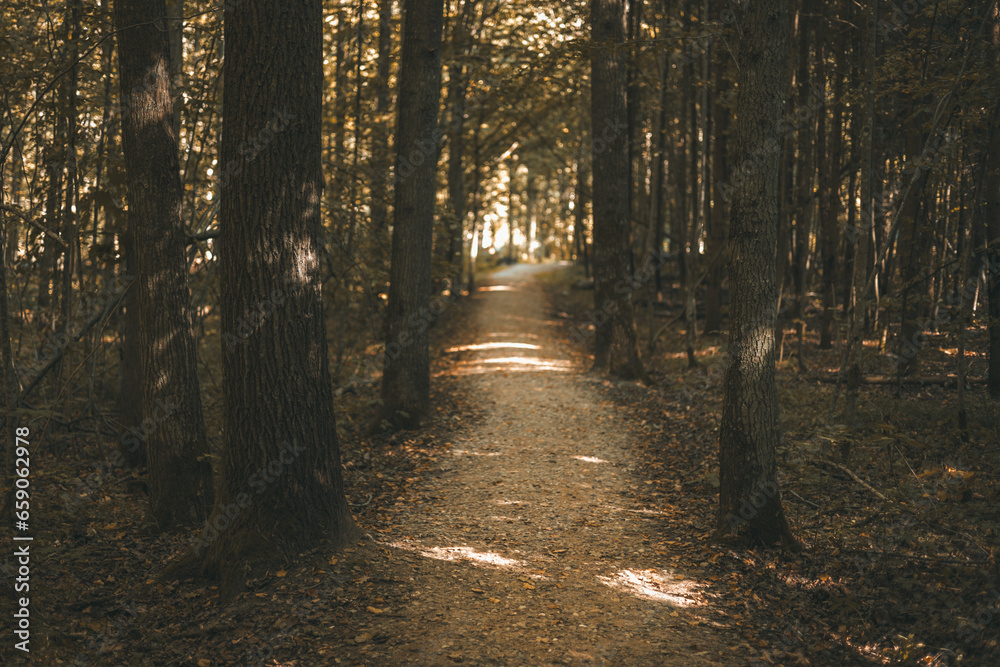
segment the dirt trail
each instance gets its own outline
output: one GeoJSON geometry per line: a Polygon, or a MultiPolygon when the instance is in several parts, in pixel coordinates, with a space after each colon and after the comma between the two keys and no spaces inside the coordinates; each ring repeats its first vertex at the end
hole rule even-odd
{"type": "Polygon", "coordinates": [[[379,542],[413,563],[410,584],[416,591],[394,617],[378,625],[393,641],[378,651],[388,664],[458,664],[543,665],[549,664],[684,665],[738,664],[731,641],[712,625],[698,582],[670,569],[668,557],[644,544],[643,535],[655,531],[656,512],[630,509],[625,488],[645,482],[632,469],[627,432],[610,409],[603,406],[579,354],[560,341],[558,323],[549,317],[534,275],[551,267],[528,265],[501,270],[476,296],[477,329],[448,349],[457,359],[448,372],[459,373],[466,398],[484,407],[488,416],[473,428],[459,430],[450,446],[453,457],[422,489],[427,494],[390,538],[381,534],[379,542]]]}

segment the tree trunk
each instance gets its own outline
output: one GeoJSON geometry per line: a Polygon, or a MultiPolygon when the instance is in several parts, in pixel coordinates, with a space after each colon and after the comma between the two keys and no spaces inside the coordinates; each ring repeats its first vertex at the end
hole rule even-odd
{"type": "Polygon", "coordinates": [[[466,213],[465,170],[464,166],[466,97],[468,84],[464,60],[467,56],[469,28],[476,0],[463,0],[461,9],[457,17],[452,38],[452,53],[453,61],[449,67],[448,100],[450,125],[448,129],[449,138],[448,191],[450,210],[446,220],[446,240],[441,246],[449,273],[450,289],[453,294],[458,291],[461,280],[463,238],[466,213]]]}
{"type": "Polygon", "coordinates": [[[577,241],[577,261],[583,263],[586,278],[590,278],[591,272],[586,226],[587,210],[587,181],[589,177],[586,160],[584,143],[582,138],[576,162],[574,184],[574,235],[577,241]]]}
{"type": "MultiPolygon", "coordinates": [[[[832,73],[833,82],[832,93],[832,124],[830,133],[826,131],[827,109],[820,110],[819,149],[820,154],[818,179],[820,216],[820,252],[822,260],[822,302],[823,308],[820,326],[820,349],[831,349],[833,345],[833,327],[836,298],[838,269],[839,218],[841,209],[840,186],[840,176],[843,147],[843,70],[847,45],[845,37],[846,32],[842,27],[837,39],[832,41],[836,64],[832,73]]],[[[824,87],[827,74],[824,57],[819,60],[822,69],[817,75],[824,87]]]]}
{"type": "Polygon", "coordinates": [[[482,172],[483,168],[480,147],[480,127],[482,123],[482,112],[480,112],[476,125],[473,130],[473,140],[472,159],[473,163],[472,186],[472,236],[470,244],[469,260],[467,276],[467,290],[470,297],[476,288],[476,262],[481,247],[480,236],[480,227],[479,223],[482,193],[482,172]]]}
{"type": "Polygon", "coordinates": [[[728,86],[725,76],[723,64],[719,61],[716,65],[716,94],[712,106],[714,118],[713,127],[712,187],[713,191],[707,254],[709,263],[707,279],[705,332],[719,332],[722,328],[722,283],[725,276],[726,259],[725,254],[727,231],[727,218],[725,189],[728,176],[727,149],[727,137],[729,121],[729,111],[722,103],[722,98],[728,86]]]}
{"type": "MultiPolygon", "coordinates": [[[[987,385],[990,396],[996,399],[1000,398],[1000,109],[994,109],[990,132],[989,158],[987,163],[985,225],[987,248],[985,256],[987,271],[988,325],[989,336],[987,385]]],[[[1000,9],[994,5],[992,9],[991,23],[990,27],[994,61],[1000,66],[1000,9]]]]}
{"type": "MultiPolygon", "coordinates": [[[[902,291],[900,342],[897,370],[899,376],[910,375],[919,368],[919,351],[922,346],[923,329],[921,309],[919,304],[922,294],[926,293],[927,271],[927,249],[930,241],[926,222],[922,221],[921,208],[922,191],[930,176],[930,168],[919,169],[899,206],[900,230],[897,246],[897,254],[901,263],[900,272],[902,291]]],[[[927,119],[924,113],[919,113],[914,120],[914,126],[909,129],[906,138],[906,161],[909,167],[903,170],[904,176],[917,169],[923,157],[920,152],[927,141],[920,127],[927,119]]]]}
{"type": "MultiPolygon", "coordinates": [[[[19,389],[14,368],[11,344],[7,276],[7,266],[4,262],[0,267],[0,367],[0,395],[2,399],[3,411],[0,417],[6,435],[3,445],[3,460],[4,470],[0,477],[0,515],[6,520],[14,519],[11,514],[13,496],[12,471],[14,470],[16,441],[11,435],[22,435],[24,432],[18,430],[17,416],[19,389]]],[[[5,213],[2,208],[4,202],[3,173],[0,169],[0,257],[4,257],[7,242],[5,213]]]]}
{"type": "Polygon", "coordinates": [[[994,398],[1000,398],[1000,111],[994,111],[990,135],[989,157],[987,163],[986,196],[984,216],[987,241],[986,249],[983,257],[986,270],[987,289],[988,343],[988,360],[987,385],[990,396],[994,398]]]}
{"type": "Polygon", "coordinates": [[[173,132],[179,144],[182,124],[182,113],[185,105],[181,93],[184,80],[183,58],[184,0],[167,0],[167,14],[168,20],[166,24],[168,36],[170,64],[169,73],[171,85],[173,104],[173,120],[172,124],[173,132]]]}
{"type": "MultiPolygon", "coordinates": [[[[815,118],[813,122],[799,121],[796,134],[797,154],[794,158],[797,164],[797,181],[794,193],[794,242],[792,249],[791,274],[795,308],[796,353],[798,366],[801,372],[807,371],[804,355],[806,290],[809,267],[810,242],[814,205],[813,193],[814,181],[814,148],[817,140],[815,118]]],[[[799,10],[797,19],[799,47],[796,79],[797,97],[797,118],[809,119],[811,91],[809,86],[811,49],[811,27],[804,11],[799,10]]]]}
{"type": "Polygon", "coordinates": [[[373,166],[371,186],[371,216],[373,241],[379,248],[383,242],[387,224],[389,155],[388,148],[390,124],[386,116],[390,113],[389,100],[389,82],[392,58],[392,16],[393,0],[379,0],[378,66],[375,86],[376,114],[373,125],[372,140],[373,166]]]}
{"type": "MultiPolygon", "coordinates": [[[[876,207],[875,178],[875,150],[876,96],[875,89],[877,62],[877,44],[876,15],[875,6],[864,7],[859,17],[865,22],[861,43],[858,50],[864,53],[862,70],[866,83],[866,98],[853,113],[852,124],[858,126],[861,137],[857,155],[861,166],[860,185],[860,210],[857,227],[849,227],[849,243],[853,248],[850,299],[846,304],[848,308],[849,331],[841,373],[846,385],[846,405],[845,418],[848,423],[854,425],[857,419],[857,400],[862,380],[861,357],[864,334],[866,330],[865,315],[873,250],[870,241],[881,206],[881,197],[876,207]]],[[[850,207],[857,208],[852,198],[850,207]]],[[[837,402],[834,394],[833,405],[837,402]]]]}
{"type": "Polygon", "coordinates": [[[321,541],[340,547],[354,542],[358,534],[345,499],[334,413],[322,293],[320,205],[323,186],[321,148],[323,77],[323,3],[319,0],[272,0],[234,5],[225,12],[225,38],[229,55],[224,62],[224,123],[220,161],[233,176],[221,193],[219,249],[223,344],[223,390],[226,432],[219,468],[218,495],[212,514],[193,555],[204,555],[201,571],[222,576],[222,593],[227,598],[242,589],[245,575],[286,560],[321,541]],[[242,148],[255,139],[259,147],[249,154],[242,148]]]}
{"type": "Polygon", "coordinates": [[[683,282],[684,286],[685,348],[689,368],[695,368],[697,364],[695,349],[697,337],[697,304],[696,299],[701,263],[700,241],[703,221],[699,194],[704,188],[699,189],[699,130],[696,86],[695,61],[693,57],[688,64],[687,109],[689,120],[688,130],[689,162],[680,169],[690,169],[690,194],[682,191],[681,197],[691,196],[690,218],[684,243],[683,282]]]}
{"type": "Polygon", "coordinates": [[[732,293],[729,352],[730,360],[726,371],[720,435],[720,533],[737,536],[753,544],[769,545],[779,541],[796,546],[783,510],[777,478],[775,449],[782,436],[775,378],[774,322],[776,313],[775,252],[777,238],[780,123],[783,115],[788,53],[787,0],[759,0],[748,5],[743,18],[739,57],[738,111],[732,138],[736,182],[731,204],[729,273],[732,293]]]}
{"type": "Polygon", "coordinates": [[[595,370],[625,379],[647,379],[639,354],[633,314],[630,264],[629,215],[630,186],[629,145],[626,100],[625,10],[623,0],[591,0],[591,102],[592,120],[595,311],[593,315],[595,330],[595,370]]]}
{"type": "Polygon", "coordinates": [[[118,0],[115,4],[123,114],[122,132],[129,199],[128,224],[138,259],[138,281],[131,289],[138,289],[142,385],[142,437],[146,445],[149,467],[150,521],[163,531],[202,523],[212,503],[212,477],[197,374],[196,353],[185,250],[187,241],[180,210],[182,197],[176,137],[173,132],[169,71],[169,51],[163,18],[167,15],[164,0],[118,0]]]}
{"type": "Polygon", "coordinates": [[[138,276],[138,260],[136,244],[133,234],[134,230],[128,228],[118,235],[122,250],[124,282],[129,284],[124,300],[124,312],[121,322],[122,344],[119,395],[119,422],[121,426],[118,442],[118,450],[124,463],[132,468],[147,465],[147,451],[145,439],[142,432],[143,411],[142,406],[143,377],[142,366],[143,349],[140,334],[141,330],[139,284],[136,280],[138,276]]]}
{"type": "Polygon", "coordinates": [[[382,391],[384,419],[396,428],[416,427],[429,410],[429,327],[435,314],[429,312],[436,172],[440,134],[437,126],[441,74],[442,0],[408,0],[405,7],[396,140],[395,220],[392,243],[386,342],[382,391]]]}
{"type": "Polygon", "coordinates": [[[65,80],[65,94],[67,103],[65,119],[66,141],[64,157],[65,163],[65,180],[63,214],[60,234],[65,244],[61,277],[60,304],[61,328],[68,335],[75,307],[75,297],[73,289],[73,273],[78,270],[79,248],[79,236],[77,223],[78,181],[77,143],[79,119],[78,114],[78,69],[79,45],[81,29],[81,0],[70,0],[66,6],[66,20],[71,32],[67,52],[67,62],[71,64],[65,80]]]}

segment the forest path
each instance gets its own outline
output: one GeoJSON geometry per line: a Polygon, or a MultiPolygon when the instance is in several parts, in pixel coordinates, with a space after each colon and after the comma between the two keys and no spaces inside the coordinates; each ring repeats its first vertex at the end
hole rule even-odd
{"type": "Polygon", "coordinates": [[[545,295],[533,278],[553,265],[517,265],[498,272],[475,294],[476,327],[452,342],[446,373],[458,374],[464,402],[480,405],[487,415],[478,424],[456,430],[442,472],[421,484],[422,494],[397,516],[397,527],[378,541],[413,564],[410,584],[416,592],[392,620],[382,617],[379,629],[395,639],[374,664],[448,664],[547,665],[552,664],[685,665],[736,664],[732,638],[711,627],[711,606],[699,593],[698,581],[670,568],[668,554],[654,552],[645,536],[657,531],[657,511],[632,509],[625,489],[644,482],[633,469],[628,431],[591,385],[599,380],[585,374],[587,361],[563,339],[562,325],[548,314],[545,295]]]}

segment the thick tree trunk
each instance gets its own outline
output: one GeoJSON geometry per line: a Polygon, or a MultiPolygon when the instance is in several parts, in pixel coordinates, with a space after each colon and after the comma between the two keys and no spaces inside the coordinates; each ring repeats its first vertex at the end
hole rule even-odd
{"type": "Polygon", "coordinates": [[[630,264],[629,221],[629,144],[626,103],[625,13],[623,0],[591,0],[591,101],[592,119],[595,310],[593,314],[595,329],[595,370],[625,379],[647,379],[639,355],[633,314],[630,264]]]}
{"type": "Polygon", "coordinates": [[[225,38],[229,55],[224,64],[224,123],[220,161],[233,176],[221,193],[219,246],[223,344],[223,378],[226,430],[219,468],[218,497],[210,519],[193,555],[203,555],[202,572],[222,576],[224,597],[242,589],[245,575],[281,561],[324,540],[338,547],[354,542],[358,534],[345,499],[334,413],[322,293],[320,205],[323,187],[321,144],[323,80],[323,3],[319,0],[269,0],[226,7],[225,38]],[[243,147],[255,140],[259,148],[248,154],[243,147]]]}
{"type": "Polygon", "coordinates": [[[405,6],[396,144],[395,220],[392,243],[386,343],[382,391],[384,419],[397,428],[416,427],[429,410],[429,326],[435,315],[429,310],[435,193],[435,176],[440,135],[437,125],[440,93],[443,0],[408,0],[405,6]]]}
{"type": "Polygon", "coordinates": [[[147,462],[147,449],[142,430],[143,413],[142,404],[143,379],[142,364],[143,350],[141,338],[140,293],[139,283],[135,280],[138,276],[138,255],[132,229],[127,229],[119,235],[123,259],[123,278],[129,285],[124,300],[124,314],[121,321],[122,345],[122,359],[119,392],[119,422],[122,428],[119,434],[118,450],[124,463],[131,467],[145,466],[147,462]]]}
{"type": "Polygon", "coordinates": [[[782,436],[775,378],[774,328],[776,296],[774,256],[777,237],[780,124],[783,114],[788,52],[787,0],[759,0],[748,5],[743,18],[739,57],[738,110],[732,140],[736,184],[731,205],[729,273],[732,288],[729,363],[725,376],[720,438],[720,533],[738,536],[753,544],[771,545],[779,540],[790,545],[796,545],[784,514],[777,478],[775,449],[782,436]]]}
{"type": "Polygon", "coordinates": [[[138,282],[130,289],[138,289],[139,346],[141,350],[142,412],[141,439],[145,441],[149,466],[150,519],[161,531],[202,523],[212,503],[212,476],[196,366],[196,352],[185,251],[187,240],[180,211],[182,194],[178,162],[177,139],[173,132],[169,71],[169,50],[163,18],[167,15],[164,0],[117,0],[115,4],[123,114],[122,131],[129,198],[128,223],[138,261],[138,282]]]}

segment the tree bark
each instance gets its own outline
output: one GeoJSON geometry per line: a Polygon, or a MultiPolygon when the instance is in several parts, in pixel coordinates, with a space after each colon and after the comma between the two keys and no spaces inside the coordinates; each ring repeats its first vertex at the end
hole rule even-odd
{"type": "Polygon", "coordinates": [[[137,468],[147,465],[146,443],[141,431],[143,418],[142,401],[143,382],[142,363],[143,350],[140,338],[141,325],[140,312],[140,290],[136,279],[138,275],[138,261],[136,244],[132,229],[126,228],[119,236],[123,260],[122,275],[130,284],[124,299],[124,313],[121,321],[122,345],[122,359],[119,392],[119,422],[121,426],[118,442],[119,454],[126,465],[137,468]]]}
{"type": "Polygon", "coordinates": [[[725,276],[727,225],[726,197],[724,191],[726,185],[724,181],[728,176],[727,147],[727,137],[729,121],[729,111],[722,103],[721,97],[725,94],[728,84],[725,78],[724,66],[720,61],[716,66],[716,94],[712,106],[714,116],[713,127],[713,138],[712,177],[713,191],[707,256],[709,263],[707,279],[705,332],[719,332],[722,328],[722,283],[725,276]]]}
{"type": "Polygon", "coordinates": [[[575,166],[574,181],[574,236],[576,240],[577,262],[582,262],[586,279],[591,277],[591,269],[586,226],[587,210],[587,182],[590,176],[587,166],[584,141],[581,139],[575,166]]]}
{"type": "Polygon", "coordinates": [[[212,477],[197,374],[196,353],[185,250],[187,241],[181,214],[182,189],[179,174],[177,138],[173,130],[169,72],[169,53],[164,20],[166,9],[164,0],[117,0],[114,7],[118,36],[122,108],[122,132],[129,199],[128,224],[137,257],[138,325],[142,383],[142,433],[127,435],[124,442],[134,447],[133,437],[145,442],[149,467],[150,521],[163,531],[202,523],[212,503],[212,477]]]}
{"type": "Polygon", "coordinates": [[[202,573],[220,575],[225,598],[242,589],[246,572],[255,573],[322,541],[339,548],[355,541],[358,535],[345,498],[333,405],[322,291],[320,205],[323,187],[321,144],[323,81],[323,4],[321,0],[266,0],[227,7],[224,26],[228,55],[224,63],[224,122],[220,162],[231,177],[221,193],[219,250],[223,344],[223,390],[226,430],[219,468],[218,495],[210,520],[194,550],[195,558],[203,554],[202,573]]]}
{"type": "Polygon", "coordinates": [[[449,65],[448,100],[450,125],[448,129],[449,157],[447,177],[450,210],[447,219],[446,239],[442,245],[442,250],[449,274],[451,293],[457,293],[461,280],[463,238],[466,212],[465,169],[464,163],[466,98],[468,85],[466,69],[464,61],[467,56],[471,18],[477,0],[462,0],[460,13],[456,18],[451,41],[453,62],[449,65]]]}
{"type": "Polygon", "coordinates": [[[591,100],[592,122],[595,310],[593,314],[596,344],[594,370],[624,379],[648,379],[640,359],[633,315],[630,262],[629,223],[630,178],[629,145],[626,99],[625,10],[623,0],[591,0],[591,100]]]}
{"type": "MultiPolygon", "coordinates": [[[[989,335],[987,384],[989,395],[995,399],[1000,399],[1000,110],[994,109],[990,132],[989,158],[987,164],[985,220],[987,247],[984,258],[987,270],[988,327],[989,335]]],[[[991,38],[994,61],[1000,66],[1000,9],[994,5],[991,12],[991,38]]]]}
{"type": "Polygon", "coordinates": [[[735,169],[735,187],[731,204],[729,272],[732,294],[728,369],[725,374],[723,406],[719,440],[720,486],[719,533],[737,536],[753,544],[769,545],[779,541],[796,546],[784,514],[777,479],[775,450],[782,436],[775,378],[774,324],[777,304],[774,255],[777,241],[779,158],[788,55],[787,0],[759,0],[746,6],[738,55],[739,68],[737,102],[732,141],[735,169]]]}
{"type": "Polygon", "coordinates": [[[373,124],[373,168],[371,186],[371,216],[373,241],[380,247],[383,242],[387,225],[389,152],[388,148],[390,123],[387,118],[390,108],[389,82],[392,59],[392,24],[391,17],[394,0],[379,0],[378,45],[378,63],[375,87],[376,107],[376,117],[373,124]]]}
{"type": "Polygon", "coordinates": [[[396,141],[395,221],[392,242],[386,342],[382,391],[384,419],[395,428],[411,428],[417,426],[429,410],[429,326],[436,314],[429,310],[436,174],[440,133],[437,126],[440,94],[443,0],[408,0],[405,6],[396,141]]]}
{"type": "MultiPolygon", "coordinates": [[[[818,184],[819,188],[820,234],[819,244],[822,261],[822,302],[823,308],[820,325],[820,349],[831,349],[833,345],[833,327],[836,298],[838,271],[839,218],[841,210],[840,177],[843,148],[843,70],[847,45],[846,32],[842,27],[836,39],[832,40],[835,63],[832,74],[833,81],[832,94],[832,121],[830,133],[826,131],[827,109],[821,109],[819,119],[819,149],[820,154],[818,184]]],[[[822,68],[817,75],[824,87],[828,76],[825,62],[826,52],[819,62],[822,68]]]]}

